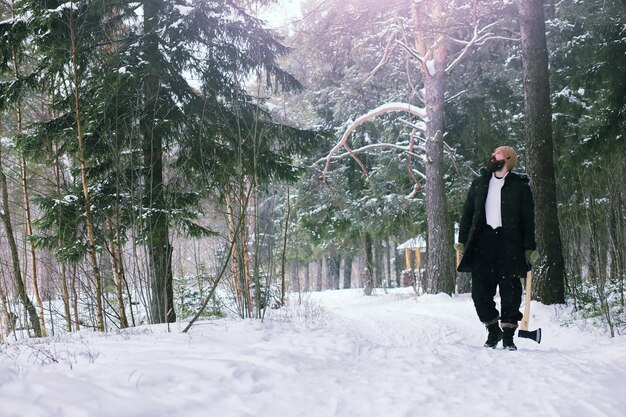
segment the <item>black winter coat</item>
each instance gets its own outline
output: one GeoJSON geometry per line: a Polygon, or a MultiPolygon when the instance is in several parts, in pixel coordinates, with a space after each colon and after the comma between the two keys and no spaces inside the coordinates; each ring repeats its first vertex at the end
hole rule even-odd
{"type": "MultiPolygon", "coordinates": [[[[509,172],[501,191],[501,210],[504,241],[501,255],[507,259],[506,265],[510,268],[510,272],[523,277],[526,271],[526,261],[524,255],[524,250],[536,250],[534,214],[534,201],[530,186],[530,179],[527,175],[509,172]]],[[[486,223],[485,206],[491,174],[484,171],[472,183],[464,206],[460,224],[458,241],[464,245],[464,254],[458,267],[458,272],[471,272],[475,262],[481,262],[476,256],[477,243],[485,227],[489,227],[486,223]]]]}

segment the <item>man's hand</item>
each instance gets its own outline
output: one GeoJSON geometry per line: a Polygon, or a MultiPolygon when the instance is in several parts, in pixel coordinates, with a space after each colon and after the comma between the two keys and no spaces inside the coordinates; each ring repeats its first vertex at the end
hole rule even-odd
{"type": "Polygon", "coordinates": [[[459,242],[456,242],[454,246],[455,250],[459,251],[462,255],[464,252],[464,244],[459,242]]]}
{"type": "Polygon", "coordinates": [[[525,250],[524,253],[526,261],[532,265],[534,265],[538,259],[539,255],[537,251],[535,250],[525,250]]]}

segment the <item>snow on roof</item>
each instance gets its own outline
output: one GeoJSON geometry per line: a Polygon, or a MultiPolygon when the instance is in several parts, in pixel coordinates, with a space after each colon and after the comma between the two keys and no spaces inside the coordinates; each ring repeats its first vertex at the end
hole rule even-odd
{"type": "MultiPolygon", "coordinates": [[[[397,250],[423,248],[427,247],[425,239],[421,236],[416,236],[418,237],[412,238],[401,244],[397,246],[397,250]]],[[[458,241],[459,224],[455,223],[454,228],[454,242],[458,241]]]]}
{"type": "Polygon", "coordinates": [[[425,248],[426,246],[426,242],[424,238],[420,236],[416,236],[418,237],[412,238],[401,244],[397,246],[397,250],[412,249],[421,248],[425,248]]]}

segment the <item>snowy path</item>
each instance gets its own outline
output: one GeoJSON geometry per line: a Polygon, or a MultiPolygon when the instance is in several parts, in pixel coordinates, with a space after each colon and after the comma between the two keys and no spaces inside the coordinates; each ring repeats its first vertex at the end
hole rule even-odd
{"type": "Polygon", "coordinates": [[[221,320],[198,323],[187,335],[158,326],[116,335],[85,332],[73,336],[23,344],[15,342],[3,347],[0,356],[0,417],[109,417],[246,417],[250,416],[295,417],[513,416],[614,417],[626,415],[626,337],[611,339],[585,334],[574,328],[561,328],[552,321],[554,309],[534,303],[531,327],[542,327],[545,335],[541,345],[517,339],[518,352],[481,348],[486,333],[476,318],[469,296],[451,297],[443,295],[415,297],[409,290],[404,289],[365,298],[359,290],[333,291],[310,295],[302,306],[261,323],[257,321],[221,320]]]}
{"type": "MultiPolygon", "coordinates": [[[[626,416],[626,401],[623,394],[626,381],[626,370],[620,366],[626,358],[626,345],[623,341],[597,339],[573,329],[566,329],[532,318],[531,328],[543,327],[544,338],[540,346],[529,340],[516,340],[520,351],[514,352],[481,348],[487,334],[477,320],[469,297],[464,296],[452,299],[443,295],[403,299],[375,309],[360,300],[354,305],[335,306],[335,313],[353,327],[358,339],[365,341],[374,360],[370,369],[364,370],[363,380],[374,378],[374,392],[384,393],[393,399],[393,403],[404,403],[401,408],[395,407],[389,415],[406,416],[415,415],[415,409],[427,416],[464,415],[484,416],[494,412],[499,416],[626,416]],[[396,391],[392,388],[398,385],[407,385],[408,390],[396,391]]],[[[551,313],[548,307],[540,306],[547,315],[551,313]]]]}

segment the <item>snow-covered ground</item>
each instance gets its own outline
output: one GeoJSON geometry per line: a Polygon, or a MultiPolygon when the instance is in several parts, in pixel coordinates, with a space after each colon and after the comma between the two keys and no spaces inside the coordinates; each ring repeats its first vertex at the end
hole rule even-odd
{"type": "Polygon", "coordinates": [[[151,326],[104,334],[85,331],[53,338],[4,343],[0,352],[0,417],[106,417],[240,417],[310,417],[520,416],[619,417],[626,415],[626,336],[611,338],[558,324],[565,309],[533,303],[530,328],[542,327],[543,343],[517,338],[518,352],[482,348],[486,332],[477,320],[469,296],[428,295],[416,297],[411,289],[395,289],[386,293],[380,290],[372,297],[363,296],[361,290],[345,290],[308,294],[262,321],[226,319],[197,322],[188,333],[180,333],[185,324],[151,326]]]}

